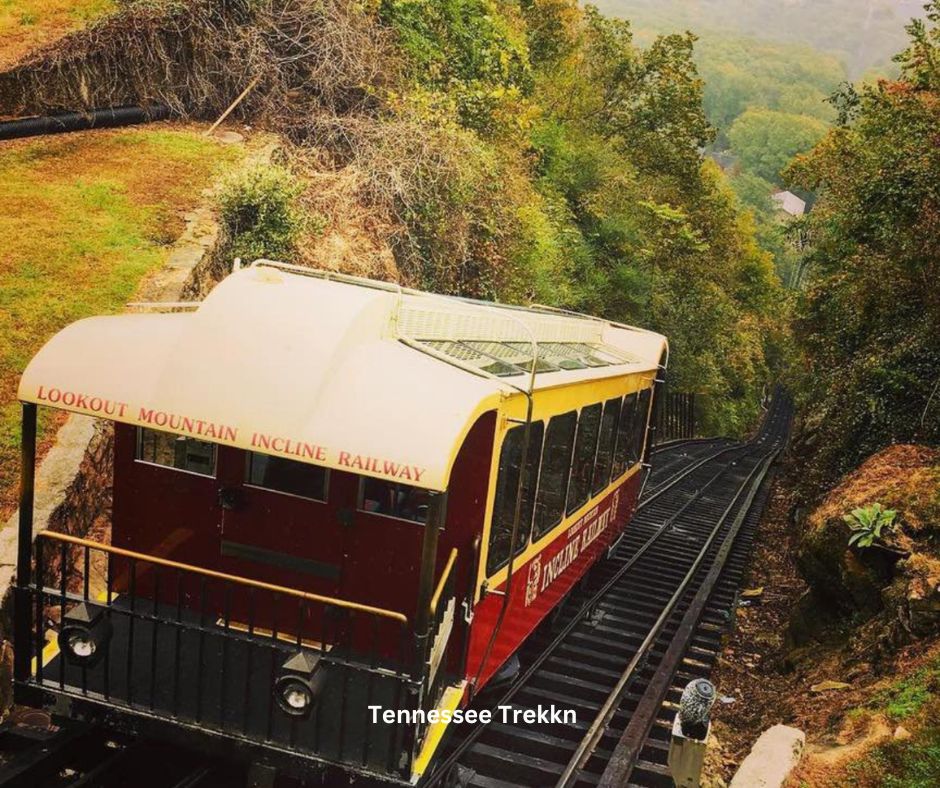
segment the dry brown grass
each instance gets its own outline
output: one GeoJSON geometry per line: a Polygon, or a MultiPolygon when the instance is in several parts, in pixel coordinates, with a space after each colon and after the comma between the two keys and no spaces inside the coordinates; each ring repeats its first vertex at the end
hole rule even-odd
{"type": "Polygon", "coordinates": [[[366,15],[351,0],[189,0],[176,2],[138,4],[36,52],[9,73],[0,76],[0,112],[19,115],[80,108],[164,104],[181,116],[208,118],[223,111],[256,77],[259,83],[239,107],[235,117],[262,118],[283,127],[316,112],[344,113],[367,110],[375,105],[375,92],[396,74],[396,62],[386,38],[372,15],[366,15]]]}
{"type": "Polygon", "coordinates": [[[34,49],[48,45],[91,21],[115,10],[116,6],[114,0],[0,0],[0,70],[7,69],[34,49]]]}

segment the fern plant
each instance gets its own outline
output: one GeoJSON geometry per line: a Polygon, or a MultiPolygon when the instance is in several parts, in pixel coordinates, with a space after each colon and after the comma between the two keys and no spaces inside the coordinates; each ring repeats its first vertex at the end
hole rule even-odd
{"type": "Polygon", "coordinates": [[[849,514],[844,515],[843,519],[853,531],[848,542],[849,546],[855,546],[861,548],[869,548],[876,540],[881,541],[885,533],[895,528],[896,510],[884,509],[880,503],[875,503],[863,508],[856,508],[849,514]]]}

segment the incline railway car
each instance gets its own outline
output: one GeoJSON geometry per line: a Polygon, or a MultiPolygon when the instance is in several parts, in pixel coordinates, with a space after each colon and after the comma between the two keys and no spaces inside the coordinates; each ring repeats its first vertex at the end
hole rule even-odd
{"type": "Polygon", "coordinates": [[[636,505],[655,385],[666,359],[667,342],[657,334],[588,317],[450,298],[264,261],[229,275],[200,305],[83,320],[57,334],[31,362],[22,377],[24,467],[15,602],[15,685],[17,701],[159,738],[175,739],[293,772],[333,768],[401,783],[419,782],[442,739],[447,723],[429,721],[427,712],[461,708],[504,667],[522,642],[621,536],[636,505]],[[46,530],[33,535],[32,509],[37,406],[88,414],[114,423],[113,509],[109,543],[46,530]],[[386,721],[385,710],[426,712],[386,721]]]}

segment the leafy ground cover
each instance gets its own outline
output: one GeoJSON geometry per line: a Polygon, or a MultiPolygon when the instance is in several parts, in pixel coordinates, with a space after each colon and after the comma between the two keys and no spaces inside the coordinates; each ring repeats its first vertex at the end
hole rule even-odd
{"type": "MultiPolygon", "coordinates": [[[[119,311],[132,296],[141,278],[161,265],[168,246],[183,228],[182,214],[193,207],[215,173],[239,154],[232,149],[190,131],[164,127],[56,137],[5,144],[0,153],[0,341],[0,514],[8,514],[14,504],[17,470],[19,409],[14,397],[20,371],[44,342],[64,325],[86,316],[119,311]]],[[[50,435],[48,423],[43,434],[47,441],[50,435]]]]}
{"type": "Polygon", "coordinates": [[[0,68],[9,66],[32,49],[50,42],[115,9],[117,4],[112,0],[0,0],[0,68]]]}

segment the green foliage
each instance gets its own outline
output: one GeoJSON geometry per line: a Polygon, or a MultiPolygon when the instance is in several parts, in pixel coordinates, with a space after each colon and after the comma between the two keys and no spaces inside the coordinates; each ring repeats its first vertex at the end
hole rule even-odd
{"type": "Polygon", "coordinates": [[[911,717],[920,712],[940,688],[940,659],[935,661],[905,677],[888,690],[880,694],[873,700],[876,706],[883,709],[890,718],[900,721],[911,717]]]}
{"type": "Polygon", "coordinates": [[[833,55],[847,64],[853,79],[873,66],[883,66],[904,43],[904,25],[910,17],[922,13],[922,0],[821,0],[817,2],[781,2],[777,0],[675,0],[666,4],[660,0],[599,0],[598,4],[604,12],[636,20],[638,24],[658,30],[689,29],[758,37],[788,44],[803,44],[833,55]]]}
{"type": "Polygon", "coordinates": [[[728,134],[732,148],[740,158],[742,164],[750,172],[768,181],[778,181],[781,172],[796,155],[810,150],[827,132],[827,124],[812,118],[763,109],[750,109],[740,116],[731,127],[728,134]]]}
{"type": "Polygon", "coordinates": [[[871,547],[876,541],[882,541],[886,529],[890,532],[895,526],[895,519],[898,513],[894,510],[884,509],[879,502],[868,506],[854,509],[851,513],[843,516],[843,520],[848,524],[852,532],[847,544],[861,548],[871,547]]]}
{"type": "Polygon", "coordinates": [[[932,788],[940,783],[940,727],[937,723],[940,715],[940,660],[934,656],[927,664],[899,680],[892,686],[876,695],[868,704],[872,709],[884,713],[892,720],[904,723],[912,732],[911,739],[890,741],[877,747],[848,769],[849,776],[865,785],[889,786],[893,788],[932,788]]]}
{"type": "Polygon", "coordinates": [[[697,60],[706,85],[704,96],[705,108],[711,122],[726,134],[734,121],[749,108],[764,108],[791,114],[804,115],[828,122],[834,118],[833,110],[826,102],[826,98],[847,76],[843,65],[835,58],[805,46],[774,43],[762,40],[710,32],[703,33],[697,60]]]}
{"type": "Polygon", "coordinates": [[[516,101],[531,89],[532,79],[526,40],[503,14],[495,0],[382,0],[379,7],[380,19],[397,32],[402,49],[412,63],[415,79],[454,107],[462,123],[470,128],[487,133],[499,131],[501,108],[516,101]]]}
{"type": "Polygon", "coordinates": [[[286,167],[271,165],[260,165],[228,179],[219,196],[221,219],[229,244],[228,254],[248,262],[261,258],[283,258],[291,253],[302,233],[311,228],[309,222],[319,220],[305,216],[297,203],[303,191],[303,186],[286,167]]]}
{"type": "Polygon", "coordinates": [[[934,391],[940,375],[940,305],[935,284],[940,276],[940,149],[935,133],[940,126],[940,36],[936,31],[940,4],[931,3],[933,27],[911,26],[912,45],[901,58],[901,79],[843,92],[839,102],[844,123],[788,170],[788,176],[800,187],[821,190],[821,198],[806,223],[812,246],[806,259],[811,281],[799,304],[796,333],[807,371],[801,381],[802,399],[807,410],[806,434],[813,437],[805,478],[809,491],[820,488],[890,442],[940,442],[940,412],[934,391]]]}
{"type": "Polygon", "coordinates": [[[412,87],[397,101],[397,114],[418,120],[410,136],[384,155],[412,162],[411,144],[431,153],[431,169],[407,165],[408,193],[400,195],[409,237],[395,248],[399,266],[410,283],[450,292],[522,301],[535,300],[652,328],[668,335],[673,349],[670,374],[675,385],[707,394],[706,429],[741,434],[757,415],[760,392],[771,376],[767,359],[779,356],[780,289],[770,258],[755,242],[755,227],[717,169],[704,162],[701,151],[715,136],[702,107],[704,86],[695,62],[695,36],[688,34],[662,36],[640,49],[628,23],[607,18],[574,0],[447,0],[441,3],[387,0],[380,4],[381,19],[394,29],[412,67],[412,87]],[[468,99],[482,91],[495,100],[481,104],[468,99]]]}

